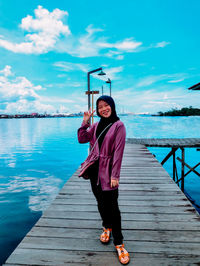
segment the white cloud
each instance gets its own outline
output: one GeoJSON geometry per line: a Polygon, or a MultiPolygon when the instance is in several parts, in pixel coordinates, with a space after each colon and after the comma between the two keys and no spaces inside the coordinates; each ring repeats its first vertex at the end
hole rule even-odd
{"type": "MultiPolygon", "coordinates": [[[[91,71],[91,66],[88,64],[73,63],[71,62],[61,61],[53,64],[56,67],[65,72],[75,71],[79,70],[85,73],[87,73],[90,69],[91,71]]],[[[123,71],[123,66],[116,67],[110,68],[107,66],[105,66],[103,70],[106,74],[106,76],[99,76],[98,73],[94,73],[93,76],[99,79],[104,80],[108,78],[108,77],[112,80],[120,79],[119,78],[119,76],[117,74],[123,71]]],[[[83,84],[75,82],[77,83],[71,83],[72,86],[75,87],[81,86],[83,84]]]]}
{"type": "MultiPolygon", "coordinates": [[[[65,74],[58,74],[57,77],[60,78],[66,78],[68,76],[65,74]]],[[[51,86],[52,86],[52,85],[51,84],[51,86]]]]}
{"type": "Polygon", "coordinates": [[[15,102],[19,100],[23,100],[28,99],[26,100],[32,101],[36,100],[38,97],[37,93],[35,91],[43,89],[41,86],[34,86],[29,80],[24,77],[18,77],[11,79],[6,78],[8,77],[0,77],[0,95],[1,101],[5,102],[9,102],[13,101],[15,102]]]}
{"type": "Polygon", "coordinates": [[[79,82],[73,82],[69,85],[72,87],[79,88],[82,86],[83,88],[83,84],[79,82]]]}
{"type": "Polygon", "coordinates": [[[185,79],[183,78],[180,79],[167,81],[169,82],[167,83],[178,83],[183,81],[185,79]]]}
{"type": "Polygon", "coordinates": [[[120,67],[106,68],[105,70],[106,74],[105,78],[106,76],[106,80],[108,76],[111,80],[112,82],[112,80],[116,80],[120,78],[119,73],[123,72],[124,68],[123,66],[118,66],[120,67]]]}
{"type": "Polygon", "coordinates": [[[53,110],[52,106],[44,104],[40,102],[40,97],[37,92],[45,89],[40,85],[36,85],[36,86],[25,77],[16,77],[12,74],[11,70],[11,66],[7,66],[2,70],[0,72],[0,107],[1,105],[0,113],[14,113],[25,112],[29,113],[35,111],[53,110]]]}
{"type": "Polygon", "coordinates": [[[118,56],[114,58],[118,60],[123,60],[124,58],[124,56],[122,55],[118,55],[118,56]]]}
{"type": "Polygon", "coordinates": [[[100,41],[104,41],[105,37],[96,37],[97,32],[102,32],[103,30],[98,28],[94,28],[91,24],[84,30],[87,32],[79,36],[70,36],[67,41],[63,42],[64,41],[60,41],[57,46],[57,50],[60,52],[68,53],[72,56],[82,58],[98,56],[100,55],[99,51],[103,48],[99,46],[98,42],[100,41]]]}
{"type": "MultiPolygon", "coordinates": [[[[28,14],[24,19],[23,17],[19,26],[21,30],[28,32],[22,41],[17,43],[6,39],[2,36],[0,36],[0,46],[15,53],[34,54],[39,54],[46,53],[50,51],[55,51],[69,54],[72,56],[82,58],[98,56],[112,57],[118,60],[122,60],[125,53],[130,53],[139,51],[138,48],[142,46],[142,42],[138,42],[132,38],[126,38],[123,40],[117,41],[113,43],[108,41],[109,38],[101,35],[104,30],[100,28],[96,28],[91,25],[87,26],[84,34],[77,36],[73,35],[70,30],[68,25],[63,21],[68,15],[68,11],[63,11],[57,8],[51,12],[39,5],[34,11],[34,17],[28,14]]],[[[168,43],[162,42],[156,45],[158,46],[163,47],[168,43]]]]}
{"type": "Polygon", "coordinates": [[[75,100],[65,98],[63,97],[59,97],[51,96],[53,97],[40,96],[40,101],[43,101],[49,103],[56,103],[54,102],[63,103],[72,103],[73,105],[74,101],[75,100]]]}
{"type": "Polygon", "coordinates": [[[50,113],[55,112],[55,107],[51,106],[53,105],[45,104],[41,103],[39,100],[31,101],[25,99],[21,99],[15,102],[8,103],[5,110],[2,111],[5,113],[11,114],[16,113],[28,113],[36,112],[41,113],[48,112],[50,113]]]}
{"type": "Polygon", "coordinates": [[[154,84],[160,81],[166,80],[166,82],[171,83],[177,83],[182,81],[188,78],[188,74],[184,73],[177,73],[173,74],[167,74],[153,75],[147,76],[142,78],[137,82],[136,87],[146,87],[154,84]]]}
{"type": "Polygon", "coordinates": [[[163,41],[162,42],[158,42],[160,43],[155,44],[155,48],[163,48],[172,43],[169,42],[163,41]]]}
{"type": "Polygon", "coordinates": [[[118,60],[123,60],[124,59],[124,55],[122,55],[120,51],[109,50],[105,55],[107,57],[114,58],[118,60]]]}
{"type": "Polygon", "coordinates": [[[136,86],[139,87],[144,87],[149,86],[153,84],[158,81],[162,80],[166,77],[163,75],[160,75],[156,76],[148,76],[140,79],[136,86]]]}
{"type": "Polygon", "coordinates": [[[53,65],[57,67],[61,70],[66,72],[75,71],[79,70],[84,72],[88,72],[90,67],[88,64],[75,63],[63,61],[59,61],[61,62],[57,62],[53,64],[53,65]]]}
{"type": "Polygon", "coordinates": [[[65,11],[59,10],[60,9],[55,9],[51,12],[49,12],[46,8],[45,10],[42,6],[38,6],[38,7],[35,11],[35,20],[32,16],[28,15],[27,17],[23,18],[20,27],[25,30],[30,31],[34,31],[44,32],[54,36],[55,35],[62,33],[63,34],[70,34],[70,31],[68,26],[63,24],[62,20],[64,16],[68,15],[69,14],[65,11]]]}
{"type": "Polygon", "coordinates": [[[110,43],[106,41],[109,38],[105,37],[96,37],[96,33],[101,31],[102,33],[103,29],[98,29],[92,27],[94,26],[90,25],[86,28],[86,34],[82,35],[79,39],[78,37],[77,47],[74,47],[74,50],[72,51],[72,55],[76,55],[76,56],[84,58],[85,57],[98,56],[102,56],[114,57],[116,54],[117,56],[123,52],[127,52],[131,50],[130,49],[134,50],[137,45],[139,45],[139,44],[129,39],[125,39],[124,41],[114,43],[110,43]]]}
{"type": "Polygon", "coordinates": [[[129,38],[122,41],[119,41],[115,43],[111,43],[105,42],[99,43],[99,47],[100,46],[107,48],[115,48],[120,51],[121,50],[127,52],[132,52],[137,48],[142,45],[142,42],[138,42],[133,40],[133,38],[129,38]]]}
{"type": "Polygon", "coordinates": [[[59,113],[69,113],[69,110],[71,110],[67,107],[63,105],[60,105],[59,108],[59,113]]]}
{"type": "Polygon", "coordinates": [[[42,54],[51,51],[55,51],[69,54],[72,56],[82,58],[100,56],[110,57],[121,61],[124,57],[124,54],[142,51],[152,48],[162,48],[170,44],[170,42],[163,41],[145,48],[142,42],[134,40],[134,38],[126,38],[117,42],[108,41],[109,38],[104,35],[102,36],[103,29],[94,27],[90,25],[85,28],[85,33],[78,36],[72,34],[69,27],[66,23],[66,17],[68,17],[68,12],[56,8],[51,12],[39,5],[34,11],[34,16],[28,15],[21,20],[21,24],[19,26],[21,30],[28,32],[22,41],[18,43],[7,40],[2,36],[0,36],[0,46],[15,53],[34,54],[42,54]]]}
{"type": "Polygon", "coordinates": [[[59,10],[60,9],[55,9],[51,12],[41,6],[37,6],[39,7],[34,11],[35,15],[35,18],[29,15],[27,17],[23,18],[20,27],[22,29],[32,33],[25,35],[25,41],[19,43],[15,43],[5,40],[1,38],[0,41],[0,46],[6,49],[16,53],[21,53],[30,54],[34,53],[38,54],[47,52],[54,49],[54,47],[60,35],[66,36],[70,34],[70,30],[68,26],[63,24],[62,19],[69,14],[65,11],[59,10]]]}
{"type": "Polygon", "coordinates": [[[172,85],[168,85],[162,90],[160,90],[160,86],[155,87],[155,89],[147,89],[143,91],[135,87],[122,90],[115,90],[114,98],[116,101],[116,105],[118,110],[122,110],[124,106],[127,111],[138,113],[144,113],[148,112],[152,113],[156,113],[159,111],[165,111],[169,110],[173,108],[180,108],[192,105],[193,106],[198,108],[200,100],[200,95],[197,91],[196,95],[194,92],[192,93],[183,87],[178,87],[176,84],[172,85]]]}
{"type": "Polygon", "coordinates": [[[4,69],[0,71],[0,73],[1,73],[6,77],[12,75],[11,66],[7,65],[6,65],[4,69]]]}
{"type": "Polygon", "coordinates": [[[129,52],[132,52],[137,48],[142,45],[142,42],[137,42],[132,40],[132,38],[130,39],[125,39],[125,40],[121,42],[118,42],[112,46],[117,49],[122,50],[129,52]]]}
{"type": "Polygon", "coordinates": [[[86,34],[85,34],[78,38],[74,37],[75,38],[67,43],[69,44],[61,45],[60,49],[64,51],[70,54],[70,55],[82,58],[96,56],[103,56],[113,58],[119,60],[124,59],[124,54],[128,53],[139,52],[154,48],[163,48],[172,43],[164,41],[153,44],[148,47],[142,47],[143,43],[141,41],[137,41],[132,38],[125,38],[124,40],[118,41],[114,43],[108,41],[108,37],[96,37],[96,33],[104,31],[101,29],[96,29],[90,24],[86,29],[86,34]]]}

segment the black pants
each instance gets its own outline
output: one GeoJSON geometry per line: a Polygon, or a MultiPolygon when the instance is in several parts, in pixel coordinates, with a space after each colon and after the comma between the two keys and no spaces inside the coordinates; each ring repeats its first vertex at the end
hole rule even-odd
{"type": "Polygon", "coordinates": [[[103,227],[108,228],[112,228],[112,232],[114,245],[119,245],[123,243],[123,236],[121,230],[121,218],[120,211],[118,205],[118,189],[113,190],[109,191],[103,191],[101,187],[101,184],[97,185],[97,181],[98,175],[96,174],[91,177],[90,180],[93,193],[97,201],[98,209],[103,222],[102,223],[103,227]]]}

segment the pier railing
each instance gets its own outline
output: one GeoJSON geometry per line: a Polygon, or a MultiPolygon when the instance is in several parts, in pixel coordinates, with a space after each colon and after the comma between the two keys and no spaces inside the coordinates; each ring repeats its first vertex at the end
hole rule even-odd
{"type": "Polygon", "coordinates": [[[171,150],[162,161],[160,165],[164,165],[171,157],[172,155],[173,159],[173,179],[181,189],[184,193],[184,180],[186,176],[192,172],[198,176],[199,177],[200,177],[200,173],[199,172],[195,170],[200,164],[200,162],[198,162],[195,166],[191,167],[185,160],[185,148],[197,148],[197,150],[200,150],[200,138],[148,138],[131,138],[127,139],[128,144],[129,143],[140,144],[147,146],[145,147],[166,147],[171,148],[171,150]],[[181,172],[182,173],[178,174],[177,165],[177,161],[181,162],[181,172]],[[176,157],[176,152],[181,149],[181,159],[180,157],[176,157]],[[189,170],[185,173],[185,168],[186,166],[189,170]]]}

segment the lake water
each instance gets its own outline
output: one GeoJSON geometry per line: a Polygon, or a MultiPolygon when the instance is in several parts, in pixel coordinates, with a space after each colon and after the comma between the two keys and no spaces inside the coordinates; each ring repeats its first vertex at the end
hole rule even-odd
{"type": "MultiPolygon", "coordinates": [[[[41,216],[43,210],[45,210],[56,196],[60,189],[87,156],[88,144],[79,144],[77,140],[77,130],[83,118],[77,117],[75,118],[54,118],[32,119],[1,119],[0,122],[0,264],[2,264],[8,256],[41,216]]],[[[128,138],[174,138],[199,137],[200,127],[200,117],[162,117],[140,116],[122,116],[121,119],[125,124],[128,138]]],[[[200,178],[191,173],[185,180],[185,188],[188,194],[194,199],[196,204],[200,205],[200,197],[199,193],[200,185],[200,178]]],[[[186,162],[193,166],[200,161],[200,152],[193,148],[186,149],[186,162]]],[[[155,154],[157,159],[161,161],[170,150],[166,148],[150,148],[151,152],[155,154]]],[[[170,160],[165,166],[167,171],[172,175],[172,166],[170,160]]],[[[198,172],[200,167],[196,168],[198,172]]]]}

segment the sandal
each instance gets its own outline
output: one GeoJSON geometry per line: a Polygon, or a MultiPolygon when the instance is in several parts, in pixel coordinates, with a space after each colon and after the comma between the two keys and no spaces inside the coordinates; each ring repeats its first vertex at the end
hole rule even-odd
{"type": "Polygon", "coordinates": [[[103,232],[100,236],[100,241],[103,243],[108,243],[110,241],[111,233],[112,229],[109,228],[105,229],[107,228],[103,228],[103,232]]]}
{"type": "Polygon", "coordinates": [[[117,245],[115,246],[118,253],[118,257],[121,264],[125,265],[129,263],[130,259],[129,254],[124,247],[124,244],[120,244],[122,245],[117,245]]]}

